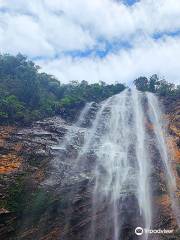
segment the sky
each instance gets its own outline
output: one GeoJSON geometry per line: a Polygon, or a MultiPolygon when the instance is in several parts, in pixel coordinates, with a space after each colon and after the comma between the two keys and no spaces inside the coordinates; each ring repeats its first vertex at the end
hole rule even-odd
{"type": "Polygon", "coordinates": [[[178,84],[180,83],[180,0],[69,0],[0,0],[0,52],[13,54],[22,53],[34,61],[40,66],[42,71],[55,75],[61,82],[66,83],[73,80],[86,80],[91,83],[102,81],[108,83],[119,82],[129,84],[135,79],[140,76],[149,76],[155,73],[171,82],[178,84]]]}

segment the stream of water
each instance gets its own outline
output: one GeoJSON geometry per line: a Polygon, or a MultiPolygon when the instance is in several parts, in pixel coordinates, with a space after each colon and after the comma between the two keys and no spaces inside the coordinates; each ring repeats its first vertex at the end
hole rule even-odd
{"type": "MultiPolygon", "coordinates": [[[[152,154],[150,147],[150,138],[160,157],[160,163],[164,168],[164,173],[172,202],[172,206],[176,206],[174,196],[173,198],[176,187],[175,179],[171,167],[169,154],[166,142],[165,133],[161,117],[162,113],[160,109],[157,97],[153,94],[149,93],[141,93],[134,89],[126,89],[125,91],[106,100],[100,105],[93,120],[91,125],[84,134],[83,143],[78,148],[78,152],[74,162],[74,168],[80,168],[88,158],[86,157],[91,153],[95,157],[95,161],[91,170],[93,178],[93,183],[91,213],[91,222],[86,239],[97,240],[123,240],[123,234],[122,230],[125,225],[132,224],[134,227],[138,225],[149,230],[152,225],[152,207],[152,180],[151,176],[154,166],[152,154]],[[153,126],[151,135],[148,130],[148,123],[153,126]]],[[[76,126],[80,127],[92,107],[92,103],[86,105],[77,121],[76,126]]],[[[64,139],[63,146],[65,148],[73,138],[71,129],[64,139]]],[[[148,240],[148,234],[144,234],[141,239],[148,240]]]]}

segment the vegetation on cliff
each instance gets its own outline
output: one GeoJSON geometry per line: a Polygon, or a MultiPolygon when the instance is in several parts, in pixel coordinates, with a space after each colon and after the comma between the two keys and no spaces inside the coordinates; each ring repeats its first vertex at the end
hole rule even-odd
{"type": "MultiPolygon", "coordinates": [[[[90,84],[84,80],[80,82],[76,81],[73,81],[68,84],[63,84],[53,76],[39,71],[40,67],[33,62],[29,60],[24,56],[20,54],[14,56],[7,54],[0,55],[0,124],[28,123],[45,117],[49,117],[58,114],[66,118],[73,118],[77,115],[78,109],[82,108],[86,102],[96,101],[97,102],[109,97],[122,91],[126,88],[124,84],[118,83],[108,85],[102,82],[90,84]]],[[[175,86],[174,84],[166,82],[165,80],[160,80],[157,75],[153,75],[149,79],[145,77],[140,77],[134,81],[135,84],[138,90],[143,91],[149,91],[157,94],[161,96],[180,96],[180,86],[175,86]]]]}
{"type": "Polygon", "coordinates": [[[157,94],[160,96],[172,96],[176,97],[179,96],[180,98],[180,85],[176,85],[172,83],[170,83],[163,79],[159,79],[158,75],[157,74],[153,74],[149,79],[146,77],[142,77],[142,76],[138,78],[134,81],[134,85],[135,84],[137,89],[141,91],[149,91],[157,94]]]}
{"type": "Polygon", "coordinates": [[[45,117],[52,116],[56,114],[59,114],[64,117],[68,115],[72,115],[87,102],[92,101],[99,101],[118,93],[125,89],[124,85],[119,83],[107,85],[103,82],[93,84],[89,84],[85,81],[77,82],[78,81],[73,81],[68,84],[61,84],[54,76],[44,73],[39,72],[40,67],[33,62],[29,60],[24,56],[20,54],[16,56],[5,54],[0,56],[0,123],[7,124],[20,122],[21,123],[26,123],[45,117]]]}

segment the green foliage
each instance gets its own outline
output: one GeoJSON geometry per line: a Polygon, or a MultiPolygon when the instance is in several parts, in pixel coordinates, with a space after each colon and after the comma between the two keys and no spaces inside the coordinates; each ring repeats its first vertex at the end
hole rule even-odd
{"type": "Polygon", "coordinates": [[[12,95],[15,95],[18,99],[20,101],[24,103],[29,106],[33,107],[38,104],[39,99],[38,86],[38,79],[37,81],[38,73],[38,68],[32,61],[28,61],[26,57],[20,54],[16,56],[12,56],[7,54],[3,55],[0,55],[0,88],[8,92],[12,95]]]}
{"type": "Polygon", "coordinates": [[[28,123],[41,118],[52,116],[56,114],[61,114],[62,116],[75,115],[71,113],[77,112],[87,101],[99,101],[118,93],[125,89],[124,85],[119,83],[110,85],[107,85],[103,82],[91,84],[83,80],[83,82],[73,81],[68,84],[61,84],[54,76],[44,73],[39,73],[39,66],[35,65],[32,61],[30,61],[24,56],[20,54],[13,56],[6,54],[0,56],[0,124],[24,123],[28,123]]]}
{"type": "Polygon", "coordinates": [[[32,193],[31,197],[31,201],[29,205],[26,210],[26,213],[32,218],[32,222],[35,223],[39,220],[42,214],[50,207],[54,200],[51,194],[43,189],[42,188],[38,188],[34,193],[32,193]]]}
{"type": "Polygon", "coordinates": [[[8,195],[6,203],[4,207],[13,212],[17,212],[20,213],[26,206],[26,198],[25,181],[25,177],[23,174],[22,176],[18,176],[15,180],[15,182],[9,187],[8,191],[8,195]]]}
{"type": "Polygon", "coordinates": [[[17,176],[14,180],[13,184],[9,186],[8,191],[8,195],[6,199],[2,199],[0,202],[0,207],[4,208],[12,212],[14,212],[18,214],[18,215],[27,214],[32,222],[36,222],[47,209],[51,204],[54,200],[51,194],[43,189],[43,188],[32,187],[29,176],[25,174],[24,174],[17,176]]]}
{"type": "Polygon", "coordinates": [[[176,166],[176,168],[179,178],[180,176],[180,164],[179,162],[176,166]]]}
{"type": "Polygon", "coordinates": [[[141,91],[146,91],[148,88],[148,79],[145,77],[141,77],[137,78],[135,81],[134,79],[134,84],[135,84],[137,89],[141,91]]]}
{"type": "Polygon", "coordinates": [[[165,80],[161,80],[160,82],[159,80],[159,85],[156,89],[156,91],[159,95],[163,96],[172,95],[176,95],[176,89],[174,84],[166,82],[165,80]]]}
{"type": "Polygon", "coordinates": [[[149,91],[154,92],[156,92],[157,85],[158,87],[160,85],[159,80],[157,74],[155,74],[151,76],[148,83],[148,87],[149,91]]]}
{"type": "Polygon", "coordinates": [[[12,95],[8,95],[3,98],[0,98],[0,110],[1,108],[0,116],[0,120],[1,122],[5,122],[6,121],[11,122],[22,119],[23,117],[24,106],[20,103],[16,97],[17,96],[12,95]]]}
{"type": "Polygon", "coordinates": [[[155,93],[156,93],[161,96],[169,96],[180,97],[180,85],[175,86],[177,85],[168,82],[163,79],[164,80],[160,80],[157,74],[153,74],[149,79],[145,77],[140,77],[135,80],[134,83],[137,89],[141,91],[149,91],[155,93]]]}
{"type": "MultiPolygon", "coordinates": [[[[22,55],[13,56],[6,54],[0,56],[0,124],[9,124],[16,123],[25,124],[46,117],[52,116],[56,114],[60,114],[63,117],[75,116],[79,110],[83,107],[85,103],[93,101],[98,102],[107,98],[124,90],[125,86],[119,83],[108,85],[102,81],[98,83],[90,84],[84,80],[80,82],[76,81],[73,81],[68,84],[61,84],[54,76],[44,73],[39,73],[39,67],[22,55]]],[[[142,77],[137,78],[134,83],[139,91],[148,91],[156,93],[161,96],[180,96],[180,86],[176,86],[164,80],[160,80],[156,74],[153,74],[150,78],[142,77]]]]}

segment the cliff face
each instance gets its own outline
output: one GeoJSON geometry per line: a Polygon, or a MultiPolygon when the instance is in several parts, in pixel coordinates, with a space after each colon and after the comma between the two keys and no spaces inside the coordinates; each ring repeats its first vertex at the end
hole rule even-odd
{"type": "Polygon", "coordinates": [[[21,234],[23,239],[34,239],[32,234],[35,234],[37,229],[41,232],[36,223],[41,220],[41,217],[56,199],[48,190],[43,188],[41,185],[45,178],[48,178],[48,174],[51,170],[49,164],[54,156],[50,151],[50,146],[57,144],[61,135],[63,136],[69,126],[64,123],[60,118],[53,118],[42,122],[38,122],[29,128],[1,127],[0,131],[1,141],[0,140],[1,148],[1,164],[0,168],[1,174],[1,212],[1,227],[0,236],[4,239],[8,239],[12,236],[14,239],[17,234],[21,239],[21,234]],[[34,225],[31,230],[30,225],[34,225]]]}
{"type": "Polygon", "coordinates": [[[180,164],[180,99],[176,98],[170,98],[168,97],[160,99],[162,106],[164,110],[164,121],[167,126],[166,142],[169,149],[171,164],[175,178],[176,182],[176,190],[173,196],[176,206],[172,207],[171,201],[164,183],[165,183],[165,176],[161,171],[161,167],[157,163],[157,157],[156,160],[157,168],[159,168],[159,175],[154,177],[157,177],[160,184],[160,194],[154,196],[153,200],[154,204],[156,210],[154,216],[154,226],[157,226],[162,229],[174,229],[174,234],[168,238],[167,236],[161,239],[179,239],[180,233],[177,223],[176,218],[180,219],[180,170],[179,172],[180,164]]]}
{"type": "MultiPolygon", "coordinates": [[[[84,214],[82,211],[81,199],[88,205],[88,184],[87,178],[83,176],[75,177],[71,176],[71,166],[76,155],[76,149],[82,137],[82,133],[83,129],[77,131],[76,127],[73,128],[67,123],[59,117],[54,117],[40,122],[36,122],[30,128],[0,127],[0,135],[1,153],[0,157],[1,163],[0,167],[1,175],[0,183],[1,187],[0,212],[0,239],[39,239],[45,240],[52,239],[58,239],[67,235],[66,226],[69,222],[67,218],[71,210],[69,207],[72,202],[75,209],[76,207],[77,214],[71,219],[76,231],[87,222],[80,222],[80,214],[86,216],[87,209],[84,207],[84,214]],[[77,132],[75,141],[76,141],[69,153],[72,155],[72,162],[67,163],[66,158],[68,153],[57,147],[62,144],[65,135],[70,129],[77,132]],[[81,193],[73,198],[73,191],[78,188],[81,193]],[[81,208],[80,212],[78,214],[78,208],[81,208]]],[[[83,124],[89,124],[88,122],[83,124]]],[[[72,234],[70,231],[68,234],[72,234]]]]}
{"type": "MultiPolygon", "coordinates": [[[[176,179],[176,187],[177,187],[174,198],[176,199],[178,209],[175,209],[176,213],[178,216],[179,222],[180,220],[180,98],[170,99],[171,98],[167,98],[163,100],[163,104],[165,109],[166,116],[165,116],[168,121],[168,132],[169,134],[167,138],[167,143],[169,147],[171,155],[171,159],[173,171],[176,179]]],[[[164,208],[166,212],[166,204],[164,208]]]]}
{"type": "Polygon", "coordinates": [[[165,116],[168,121],[168,130],[169,136],[168,134],[167,142],[169,146],[171,152],[172,160],[172,164],[174,172],[174,174],[176,178],[177,186],[177,190],[178,190],[177,194],[179,194],[180,188],[180,100],[179,98],[173,99],[166,98],[163,102],[165,109],[166,116],[165,114],[165,116]]]}
{"type": "MultiPolygon", "coordinates": [[[[1,190],[0,209],[0,239],[37,240],[82,239],[86,239],[87,228],[90,224],[92,186],[93,184],[93,175],[86,175],[81,174],[81,170],[77,169],[76,176],[72,175],[72,166],[77,155],[77,150],[82,143],[83,139],[84,129],[77,126],[71,126],[59,117],[56,117],[37,122],[28,128],[6,127],[0,127],[0,172],[1,176],[0,181],[1,190]],[[69,144],[69,151],[65,152],[62,146],[65,135],[68,130],[75,134],[73,144],[69,144]],[[71,158],[71,161],[66,160],[71,158]]],[[[167,141],[171,152],[173,169],[176,179],[177,184],[176,201],[180,201],[180,100],[176,99],[164,98],[161,100],[165,110],[165,117],[168,121],[168,134],[167,141]]],[[[169,229],[173,229],[177,230],[177,225],[174,214],[171,209],[171,205],[167,190],[164,184],[164,178],[155,153],[154,157],[158,170],[152,178],[155,188],[153,201],[155,206],[153,224],[154,228],[169,229]],[[157,180],[157,187],[155,184],[157,180]]],[[[127,206],[124,206],[124,215],[126,207],[132,207],[132,212],[136,211],[135,200],[128,196],[127,201],[127,206]]],[[[128,234],[128,221],[123,230],[123,236],[124,240],[132,239],[130,233],[128,234]]],[[[89,163],[85,168],[89,169],[95,160],[91,152],[88,157],[89,163]]],[[[180,239],[177,231],[171,237],[171,239],[180,239]]],[[[89,118],[93,118],[96,105],[90,113],[89,118]]],[[[159,237],[158,235],[158,240],[163,239],[168,239],[166,235],[159,237]]],[[[154,127],[147,124],[149,131],[154,127]]],[[[87,120],[84,125],[92,124],[87,120]]],[[[101,210],[103,211],[103,205],[101,210]]]]}

